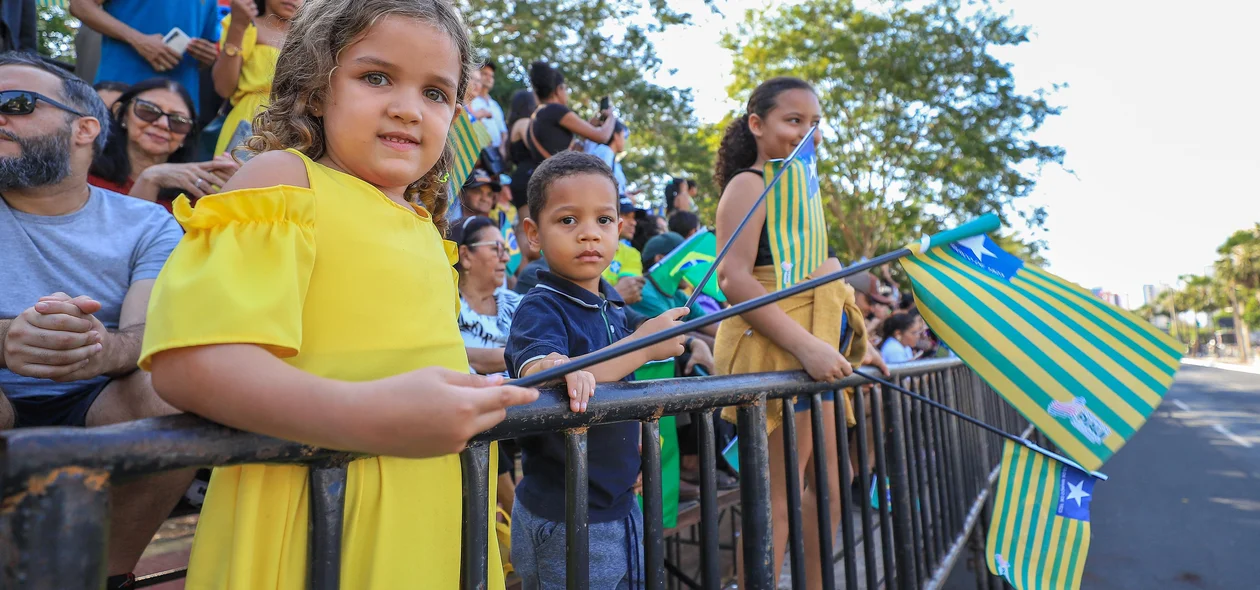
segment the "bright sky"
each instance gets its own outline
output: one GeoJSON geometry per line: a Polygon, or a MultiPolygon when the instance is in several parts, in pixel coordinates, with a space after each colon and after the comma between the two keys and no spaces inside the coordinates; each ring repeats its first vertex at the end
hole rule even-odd
{"type": "MultiPolygon", "coordinates": [[[[1206,4],[1019,0],[1006,0],[1016,22],[1032,26],[1032,42],[997,55],[1013,64],[1018,84],[1024,92],[1063,81],[1070,85],[1054,98],[1066,111],[1043,126],[1036,139],[1066,148],[1065,170],[1048,168],[1029,202],[1046,206],[1049,215],[1045,231],[1036,236],[1048,241],[1049,270],[1086,287],[1100,287],[1127,297],[1131,307],[1141,305],[1143,284],[1174,283],[1180,274],[1201,273],[1215,260],[1215,249],[1231,233],[1260,221],[1260,192],[1254,180],[1260,167],[1260,122],[1253,113],[1260,96],[1255,60],[1260,54],[1260,4],[1238,0],[1220,0],[1206,4]]],[[[745,8],[764,5],[758,0],[716,0],[726,16],[713,15],[700,0],[679,0],[677,8],[691,11],[698,25],[654,38],[665,67],[679,70],[661,82],[694,88],[698,116],[709,122],[740,105],[727,100],[725,89],[730,80],[730,56],[717,46],[721,34],[741,19],[745,8]]]]}

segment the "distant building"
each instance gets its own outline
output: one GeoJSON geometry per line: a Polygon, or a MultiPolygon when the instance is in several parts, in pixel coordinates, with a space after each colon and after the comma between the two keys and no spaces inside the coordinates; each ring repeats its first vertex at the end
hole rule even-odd
{"type": "Polygon", "coordinates": [[[1157,286],[1148,284],[1142,286],[1143,300],[1143,304],[1148,305],[1152,305],[1162,293],[1169,289],[1168,285],[1162,284],[1157,286]]]}
{"type": "Polygon", "coordinates": [[[1100,287],[1097,287],[1090,290],[1092,294],[1102,300],[1112,305],[1119,307],[1125,307],[1123,299],[1121,295],[1106,290],[1100,287]]]}

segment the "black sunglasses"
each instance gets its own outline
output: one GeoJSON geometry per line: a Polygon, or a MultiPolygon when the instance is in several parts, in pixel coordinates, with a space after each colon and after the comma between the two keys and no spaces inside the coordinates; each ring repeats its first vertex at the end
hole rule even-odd
{"type": "Polygon", "coordinates": [[[154,123],[164,116],[168,118],[169,131],[179,134],[186,134],[190,132],[194,122],[190,117],[178,114],[165,112],[154,103],[141,99],[135,99],[133,111],[138,118],[149,123],[154,123]]]}
{"type": "Polygon", "coordinates": [[[0,113],[7,116],[20,115],[28,115],[34,112],[37,101],[42,101],[80,117],[87,117],[91,116],[41,94],[32,91],[18,90],[0,91],[0,113]]]}

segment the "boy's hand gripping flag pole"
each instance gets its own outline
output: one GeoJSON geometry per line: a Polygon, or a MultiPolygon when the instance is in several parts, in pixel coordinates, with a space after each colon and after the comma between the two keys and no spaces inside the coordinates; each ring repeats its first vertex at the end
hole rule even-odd
{"type": "Polygon", "coordinates": [[[727,242],[718,254],[710,267],[698,284],[693,286],[693,291],[683,307],[690,308],[702,292],[705,285],[712,277],[719,264],[735,242],[736,238],[745,227],[754,213],[761,206],[780,179],[789,168],[788,164],[797,158],[804,147],[814,141],[814,137],[818,130],[818,126],[814,124],[784,161],[784,165],[778,170],[766,185],[763,191],[734,230],[727,242]]]}

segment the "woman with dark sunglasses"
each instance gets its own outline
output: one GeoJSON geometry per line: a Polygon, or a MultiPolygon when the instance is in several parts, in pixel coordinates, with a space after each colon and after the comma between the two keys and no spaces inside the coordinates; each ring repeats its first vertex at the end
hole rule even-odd
{"type": "Polygon", "coordinates": [[[217,191],[240,166],[226,155],[207,162],[194,162],[196,154],[196,113],[192,97],[178,82],[155,78],[138,83],[120,96],[114,106],[110,136],[103,151],[95,158],[90,170],[89,181],[93,185],[164,205],[169,209],[171,200],[182,192],[194,200],[217,191]]]}

